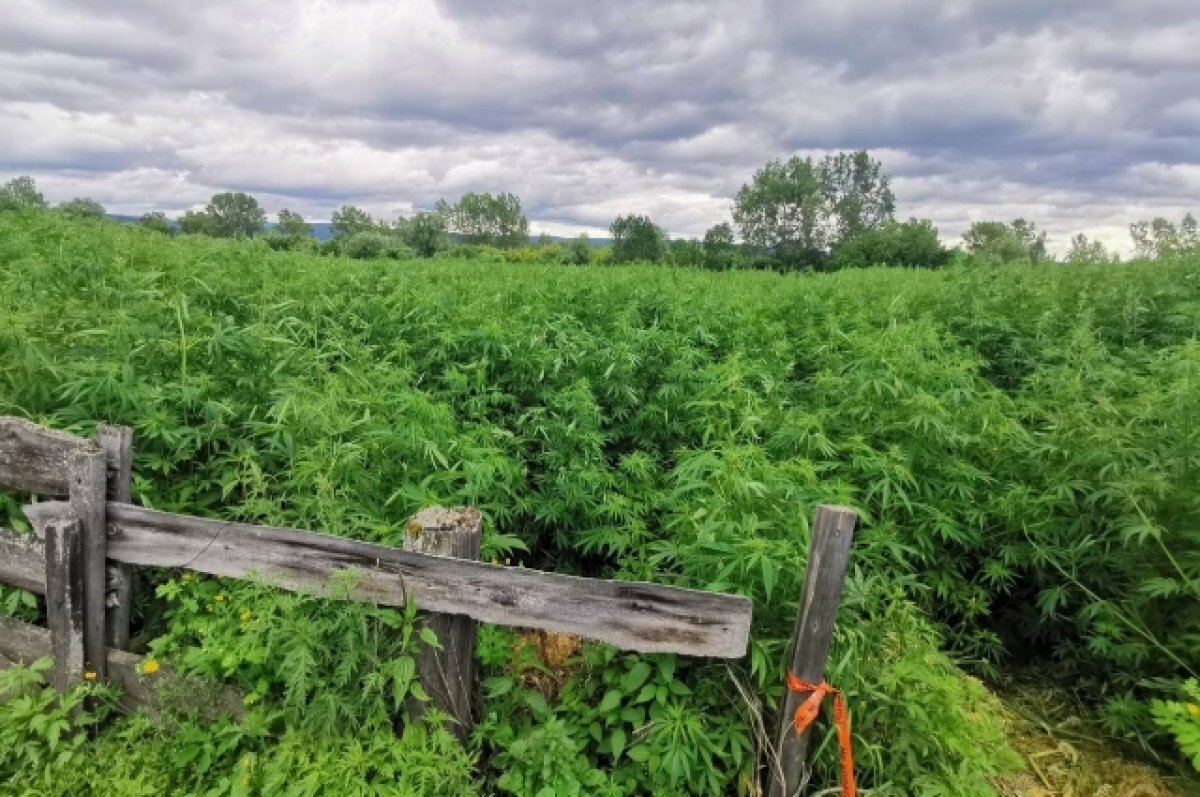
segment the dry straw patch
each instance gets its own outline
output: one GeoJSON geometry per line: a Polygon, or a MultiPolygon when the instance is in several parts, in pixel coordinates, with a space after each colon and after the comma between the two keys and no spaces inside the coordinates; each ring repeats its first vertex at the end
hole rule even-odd
{"type": "Polygon", "coordinates": [[[1101,739],[1101,735],[1078,716],[1071,703],[1061,692],[1049,687],[1024,684],[1005,691],[1003,697],[1010,744],[1021,755],[1026,767],[1025,772],[997,779],[995,785],[1001,797],[1194,797],[1200,794],[1200,788],[1180,778],[1169,778],[1152,766],[1134,761],[1101,739]]]}

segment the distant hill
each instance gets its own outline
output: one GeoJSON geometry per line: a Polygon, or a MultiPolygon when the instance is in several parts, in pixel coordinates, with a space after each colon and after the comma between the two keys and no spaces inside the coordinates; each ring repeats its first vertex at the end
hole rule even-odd
{"type": "MultiPolygon", "coordinates": [[[[333,236],[330,222],[309,222],[314,237],[320,241],[330,240],[333,236]]],[[[107,214],[108,218],[123,223],[132,224],[137,222],[140,217],[124,214],[107,214]]],[[[613,239],[606,237],[593,237],[589,239],[592,246],[599,247],[611,245],[613,239]]],[[[547,235],[548,240],[557,243],[564,243],[574,240],[574,236],[561,236],[547,235]]],[[[530,235],[530,243],[536,243],[541,235],[530,235]]],[[[275,227],[274,223],[269,223],[266,228],[271,229],[275,227]]]]}

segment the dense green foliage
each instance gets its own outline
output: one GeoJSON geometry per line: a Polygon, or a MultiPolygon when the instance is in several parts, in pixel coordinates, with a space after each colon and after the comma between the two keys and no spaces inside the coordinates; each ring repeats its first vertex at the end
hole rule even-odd
{"type": "Polygon", "coordinates": [[[881,163],[864,151],[828,155],[819,161],[794,155],[785,161],[772,161],[756,172],[751,180],[740,189],[735,200],[733,218],[745,243],[762,251],[783,269],[824,268],[831,251],[861,234],[881,227],[894,218],[895,202],[888,176],[883,172],[881,163]]]}
{"type": "Polygon", "coordinates": [[[265,227],[266,215],[255,198],[243,192],[222,192],[212,196],[203,211],[188,211],[180,220],[181,230],[186,233],[201,234],[217,237],[244,238],[260,234],[265,227]]]}
{"type": "Polygon", "coordinates": [[[1185,682],[1181,690],[1180,700],[1153,700],[1152,711],[1156,722],[1175,739],[1184,755],[1189,759],[1196,770],[1200,772],[1200,683],[1194,678],[1185,682]]]}
{"type": "Polygon", "coordinates": [[[639,261],[654,263],[663,259],[667,246],[667,235],[647,215],[628,214],[615,219],[610,225],[610,233],[612,237],[612,263],[625,263],[639,261]]]}
{"type": "Polygon", "coordinates": [[[1102,264],[1119,262],[1116,254],[1109,251],[1101,240],[1089,240],[1085,234],[1079,233],[1071,238],[1070,247],[1064,259],[1064,263],[1077,264],[1102,264]]]}
{"type": "Polygon", "coordinates": [[[1200,225],[1191,213],[1186,213],[1178,224],[1163,217],[1157,217],[1149,221],[1143,220],[1130,224],[1130,234],[1138,257],[1171,257],[1197,253],[1200,249],[1200,225]]]}
{"type": "MultiPolygon", "coordinates": [[[[332,794],[360,797],[409,797],[414,794],[459,797],[475,793],[476,783],[470,764],[454,737],[438,727],[410,723],[398,737],[390,726],[364,728],[352,734],[329,734],[288,723],[282,712],[253,708],[243,720],[199,718],[198,714],[171,710],[153,716],[141,715],[112,719],[102,733],[92,737],[97,722],[112,715],[113,692],[105,688],[80,684],[63,699],[39,684],[39,675],[51,666],[47,658],[30,665],[0,671],[0,779],[0,793],[17,797],[74,797],[91,794],[119,797],[161,797],[165,795],[227,795],[231,797],[321,797],[332,794]],[[85,698],[90,698],[94,709],[82,711],[85,698]]],[[[191,695],[193,707],[200,696],[191,695]]]]}
{"type": "Polygon", "coordinates": [[[280,210],[277,216],[276,230],[281,234],[293,238],[306,238],[312,236],[312,227],[304,220],[303,215],[285,208],[280,210]]]}
{"type": "Polygon", "coordinates": [[[171,223],[162,211],[152,211],[144,214],[138,219],[138,224],[143,227],[165,235],[171,235],[174,231],[171,223]]]}
{"type": "Polygon", "coordinates": [[[529,244],[529,224],[522,211],[520,199],[512,193],[466,193],[453,205],[442,200],[437,203],[434,212],[444,219],[447,229],[457,235],[466,243],[508,248],[529,244]]]}
{"type": "Polygon", "coordinates": [[[34,180],[27,176],[20,176],[7,181],[0,189],[0,210],[15,210],[41,208],[46,205],[44,198],[37,188],[34,180]]]}
{"type": "Polygon", "coordinates": [[[64,213],[81,218],[89,218],[96,219],[105,217],[105,210],[102,204],[96,200],[89,198],[81,198],[77,197],[59,205],[58,209],[64,213]]]}
{"type": "Polygon", "coordinates": [[[930,222],[913,219],[903,223],[890,221],[875,229],[866,230],[845,241],[831,252],[830,267],[835,270],[863,266],[889,266],[915,268],[938,268],[948,264],[952,254],[941,244],[937,231],[930,222]]]}
{"type": "Polygon", "coordinates": [[[963,237],[966,251],[977,257],[980,261],[990,265],[1001,265],[1013,263],[1026,263],[1035,264],[1047,260],[1046,232],[1038,232],[1035,223],[1016,218],[1011,224],[998,221],[982,221],[973,223],[963,237]]]}
{"type": "MultiPolygon", "coordinates": [[[[991,795],[990,776],[1012,765],[992,698],[960,669],[1033,661],[1063,674],[1104,707],[1112,733],[1174,750],[1152,716],[1151,698],[1177,699],[1180,682],[1200,668],[1200,428],[1200,259],[1063,268],[859,269],[821,276],[653,267],[579,268],[480,257],[354,261],[272,250],[262,242],[166,237],[141,228],[28,212],[0,214],[0,410],[86,433],[100,420],[134,426],[137,500],[163,509],[310,528],[395,544],[410,513],[430,503],[477,505],[486,515],[485,553],[542,568],[740,592],[756,603],[752,652],[743,663],[622,654],[588,645],[549,690],[528,679],[512,632],[486,627],[479,648],[486,692],[482,726],[465,754],[422,725],[395,739],[378,729],[408,683],[404,615],[277,594],[257,584],[153,576],[161,597],[138,609],[139,630],[158,654],[190,671],[231,680],[257,696],[255,712],[244,723],[185,721],[160,734],[147,718],[127,718],[98,738],[111,752],[70,773],[72,785],[126,782],[144,765],[157,790],[236,794],[245,755],[258,777],[350,778],[365,794],[438,793],[439,785],[394,786],[441,755],[447,784],[517,794],[741,794],[762,763],[754,732],[757,711],[772,728],[814,505],[849,502],[863,513],[828,675],[850,698],[861,784],[877,795],[991,795]],[[198,746],[206,766],[179,765],[176,756],[199,733],[220,741],[198,746]],[[479,755],[477,776],[463,765],[479,755]]],[[[836,747],[827,740],[815,753],[818,782],[835,781],[836,747]]],[[[55,764],[4,761],[3,777],[39,778],[55,764]]],[[[15,496],[3,498],[0,520],[17,520],[15,496]]]]}

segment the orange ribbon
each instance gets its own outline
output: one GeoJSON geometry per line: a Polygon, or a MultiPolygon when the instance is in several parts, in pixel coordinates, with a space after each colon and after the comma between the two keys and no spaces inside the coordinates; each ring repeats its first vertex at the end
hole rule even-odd
{"type": "Polygon", "coordinates": [[[856,797],[851,735],[848,714],[843,694],[826,682],[812,684],[802,680],[789,670],[786,683],[789,692],[807,692],[811,694],[797,707],[793,720],[793,724],[797,734],[803,733],[818,716],[822,702],[826,694],[832,693],[834,697],[833,714],[837,730],[841,768],[841,788],[843,797],[856,797]]]}

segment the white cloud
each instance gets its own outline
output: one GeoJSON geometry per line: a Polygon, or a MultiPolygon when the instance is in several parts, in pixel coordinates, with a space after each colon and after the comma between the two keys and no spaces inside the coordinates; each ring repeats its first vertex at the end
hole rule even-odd
{"type": "Polygon", "coordinates": [[[931,217],[949,240],[975,218],[1034,218],[1061,248],[1076,230],[1118,241],[1131,219],[1159,214],[1176,216],[1200,203],[1200,96],[1194,76],[1200,63],[1200,27],[1187,0],[1007,0],[908,0],[883,5],[869,0],[681,0],[654,5],[618,0],[601,4],[555,0],[351,0],[285,0],[263,7],[227,0],[187,5],[141,0],[9,0],[0,11],[0,177],[31,173],[52,201],[90,194],[115,212],[182,211],[219,190],[250,190],[273,212],[285,205],[317,219],[348,202],[392,218],[468,191],[512,191],[521,197],[536,230],[598,233],[617,213],[644,212],[677,235],[695,235],[726,217],[737,188],[766,160],[787,155],[870,147],[896,177],[899,216],[931,217]]]}

